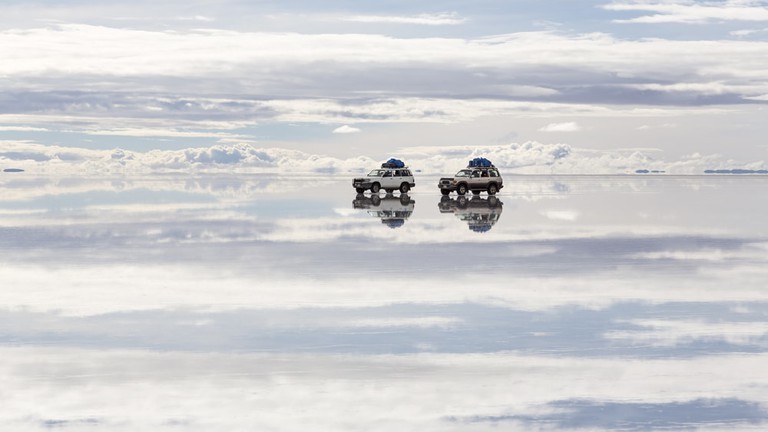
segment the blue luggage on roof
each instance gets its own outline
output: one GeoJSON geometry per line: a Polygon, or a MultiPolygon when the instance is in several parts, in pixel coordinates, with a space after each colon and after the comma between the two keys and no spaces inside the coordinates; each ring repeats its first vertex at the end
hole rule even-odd
{"type": "Polygon", "coordinates": [[[487,159],[482,157],[478,157],[469,161],[468,167],[493,167],[493,165],[490,160],[487,159]]]}
{"type": "Polygon", "coordinates": [[[394,158],[390,158],[387,162],[383,163],[382,164],[382,168],[404,168],[405,166],[404,162],[398,159],[394,158]]]}

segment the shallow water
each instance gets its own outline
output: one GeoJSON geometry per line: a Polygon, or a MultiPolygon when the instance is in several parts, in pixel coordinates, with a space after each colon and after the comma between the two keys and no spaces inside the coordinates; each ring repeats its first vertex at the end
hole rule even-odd
{"type": "Polygon", "coordinates": [[[420,431],[764,429],[768,423],[768,193],[768,177],[510,176],[498,197],[441,198],[435,178],[417,178],[417,187],[408,195],[355,195],[349,176],[314,176],[273,179],[265,175],[231,175],[116,177],[95,179],[45,178],[13,173],[0,176],[0,423],[8,430],[408,430],[420,431]]]}

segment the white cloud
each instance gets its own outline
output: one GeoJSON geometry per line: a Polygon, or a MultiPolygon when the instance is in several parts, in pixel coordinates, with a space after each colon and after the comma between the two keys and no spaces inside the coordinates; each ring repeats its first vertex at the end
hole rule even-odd
{"type": "Polygon", "coordinates": [[[624,23],[703,23],[713,21],[768,21],[768,9],[765,2],[759,1],[723,0],[699,3],[676,0],[668,1],[643,1],[615,2],[602,7],[614,11],[635,11],[650,12],[655,14],[641,16],[636,18],[615,20],[613,22],[624,23]]]}
{"type": "Polygon", "coordinates": [[[194,15],[196,16],[191,16],[179,17],[178,20],[185,21],[189,21],[208,22],[212,22],[216,20],[213,18],[201,15],[194,15]]]}
{"type": "Polygon", "coordinates": [[[106,136],[144,137],[164,137],[187,138],[219,138],[223,139],[242,138],[248,138],[242,135],[211,131],[187,131],[167,129],[145,128],[120,128],[122,129],[100,130],[83,130],[78,132],[89,135],[106,136]]]}
{"type": "MultiPolygon", "coordinates": [[[[390,101],[444,99],[446,106],[488,93],[513,98],[527,95],[573,104],[572,88],[579,88],[583,106],[600,109],[590,104],[590,91],[599,92],[607,86],[631,92],[621,97],[633,101],[632,82],[663,86],[681,84],[696,92],[696,86],[722,82],[723,89],[754,97],[753,87],[765,86],[762,79],[768,72],[765,63],[754,60],[766,56],[767,44],[753,41],[696,41],[655,39],[625,40],[601,33],[570,35],[553,32],[524,32],[484,38],[399,38],[368,34],[327,34],[263,33],[214,30],[158,31],[123,29],[82,25],[63,25],[55,27],[0,31],[0,74],[40,98],[50,91],[94,91],[102,98],[87,93],[67,103],[57,105],[57,115],[137,118],[151,115],[171,119],[190,114],[239,114],[253,122],[253,114],[269,115],[272,104],[259,103],[267,93],[284,104],[281,114],[314,100],[330,100],[338,105],[336,122],[349,111],[379,103],[378,96],[390,101]],[[196,104],[200,94],[212,95],[206,104],[196,104]],[[241,94],[233,101],[224,101],[224,95],[241,94]],[[108,96],[106,105],[103,94],[111,89],[116,93],[108,96]],[[441,80],[420,79],[440,74],[441,80]],[[593,86],[597,77],[601,85],[593,86]]],[[[415,110],[408,118],[425,118],[425,111],[415,110]]]]}
{"type": "Polygon", "coordinates": [[[641,319],[626,321],[626,322],[644,328],[639,330],[615,331],[608,332],[604,336],[608,339],[625,339],[637,344],[650,344],[654,346],[672,346],[704,340],[710,341],[717,340],[724,341],[731,344],[744,345],[758,343],[768,335],[768,322],[708,322],[700,320],[679,320],[641,319]]]}
{"type": "Polygon", "coordinates": [[[361,130],[358,128],[352,127],[348,125],[344,125],[335,129],[334,129],[332,133],[337,134],[344,134],[359,133],[361,130]]]}
{"type": "MultiPolygon", "coordinates": [[[[5,391],[13,396],[5,400],[0,420],[11,431],[39,431],[59,427],[65,429],[107,429],[121,432],[140,430],[197,432],[215,430],[328,430],[337,431],[366,430],[475,431],[552,429],[549,424],[508,422],[461,422],[465,418],[517,416],[534,419],[557,413],[568,421],[570,412],[546,405],[560,401],[593,401],[599,408],[603,403],[658,404],[659,412],[692,400],[707,400],[707,408],[718,414],[716,397],[758,405],[765,400],[764,390],[768,382],[762,371],[768,356],[763,353],[740,353],[682,358],[642,359],[520,355],[516,353],[464,354],[350,355],[271,353],[205,353],[169,351],[86,349],[43,347],[2,348],[0,375],[5,391]]],[[[761,430],[766,424],[749,416],[739,423],[710,421],[683,423],[689,429],[702,425],[707,430],[761,430]]]]}
{"type": "Polygon", "coordinates": [[[562,211],[550,210],[542,213],[545,217],[551,220],[560,221],[566,221],[571,222],[577,220],[580,214],[576,211],[572,211],[566,210],[562,211]]]}
{"type": "Polygon", "coordinates": [[[581,126],[574,122],[564,122],[562,123],[551,123],[539,129],[539,131],[546,132],[573,132],[582,130],[581,126]]]}
{"type": "MultiPolygon", "coordinates": [[[[277,148],[263,148],[243,140],[234,139],[234,143],[179,150],[154,150],[146,152],[136,152],[119,149],[111,150],[99,150],[41,145],[33,142],[17,141],[3,141],[0,153],[0,162],[38,172],[129,172],[200,171],[235,170],[245,172],[271,172],[288,170],[292,172],[333,172],[344,173],[364,171],[380,163],[364,155],[341,158],[277,148]]],[[[626,149],[598,151],[572,147],[566,144],[530,142],[483,146],[447,146],[402,148],[394,152],[422,174],[438,174],[464,167],[469,159],[480,156],[489,158],[497,166],[510,172],[532,174],[630,174],[639,169],[663,171],[670,174],[700,174],[707,169],[767,169],[763,161],[746,163],[725,158],[719,155],[703,155],[695,153],[676,160],[662,160],[657,149],[626,149]]]]}
{"type": "Polygon", "coordinates": [[[745,37],[750,36],[755,34],[764,33],[768,32],[768,28],[764,28],[760,29],[747,29],[732,31],[729,34],[733,36],[740,37],[745,37]]]}
{"type": "Polygon", "coordinates": [[[22,126],[0,126],[0,132],[44,132],[49,130],[45,128],[36,127],[22,126]]]}
{"type": "Polygon", "coordinates": [[[674,123],[662,123],[664,124],[650,125],[643,125],[636,127],[636,130],[640,130],[661,129],[669,129],[678,127],[678,125],[674,123]]]}
{"type": "Polygon", "coordinates": [[[343,321],[339,324],[345,327],[374,327],[378,328],[407,327],[427,328],[434,327],[442,327],[440,328],[452,327],[461,324],[464,320],[454,317],[430,316],[428,317],[404,318],[375,318],[359,319],[351,321],[343,321]]]}
{"type": "Polygon", "coordinates": [[[340,18],[344,21],[368,23],[378,23],[407,24],[432,26],[449,25],[457,25],[465,23],[466,19],[461,17],[457,12],[450,12],[449,13],[427,14],[422,14],[414,16],[395,16],[373,15],[359,15],[340,18]]]}

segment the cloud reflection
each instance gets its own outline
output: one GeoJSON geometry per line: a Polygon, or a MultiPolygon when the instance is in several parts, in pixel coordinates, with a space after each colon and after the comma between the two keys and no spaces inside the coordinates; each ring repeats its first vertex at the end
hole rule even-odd
{"type": "Polygon", "coordinates": [[[498,425],[514,423],[527,428],[536,428],[606,430],[639,431],[658,430],[699,430],[703,428],[714,428],[721,429],[760,425],[768,422],[768,409],[758,403],[732,398],[727,399],[699,399],[681,402],[651,403],[608,402],[584,400],[566,400],[553,402],[547,405],[559,412],[549,414],[531,415],[479,416],[466,419],[450,419],[467,423],[492,423],[498,425]]]}
{"type": "Polygon", "coordinates": [[[441,199],[437,190],[417,189],[406,195],[356,196],[350,206],[348,178],[326,175],[303,178],[150,176],[143,178],[4,179],[0,204],[0,378],[12,402],[0,409],[0,421],[22,431],[83,427],[106,430],[210,429],[212,423],[224,429],[310,429],[349,430],[378,428],[380,412],[393,413],[386,426],[400,430],[574,429],[661,428],[757,427],[764,424],[767,382],[759,373],[768,353],[765,307],[768,303],[768,227],[761,217],[766,202],[753,198],[764,189],[764,179],[721,179],[606,177],[513,177],[499,198],[441,199]],[[341,425],[338,420],[351,406],[360,414],[341,425]],[[307,409],[299,414],[289,407],[298,404],[307,409]]]}

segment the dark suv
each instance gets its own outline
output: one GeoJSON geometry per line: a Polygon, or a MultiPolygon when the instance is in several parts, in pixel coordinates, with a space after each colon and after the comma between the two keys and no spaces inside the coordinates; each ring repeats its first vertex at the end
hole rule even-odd
{"type": "Polygon", "coordinates": [[[503,180],[497,168],[493,166],[489,167],[470,167],[460,170],[453,178],[440,178],[438,186],[443,195],[448,195],[455,190],[459,195],[464,195],[470,191],[476,195],[486,191],[490,195],[495,195],[503,186],[503,180]]]}

